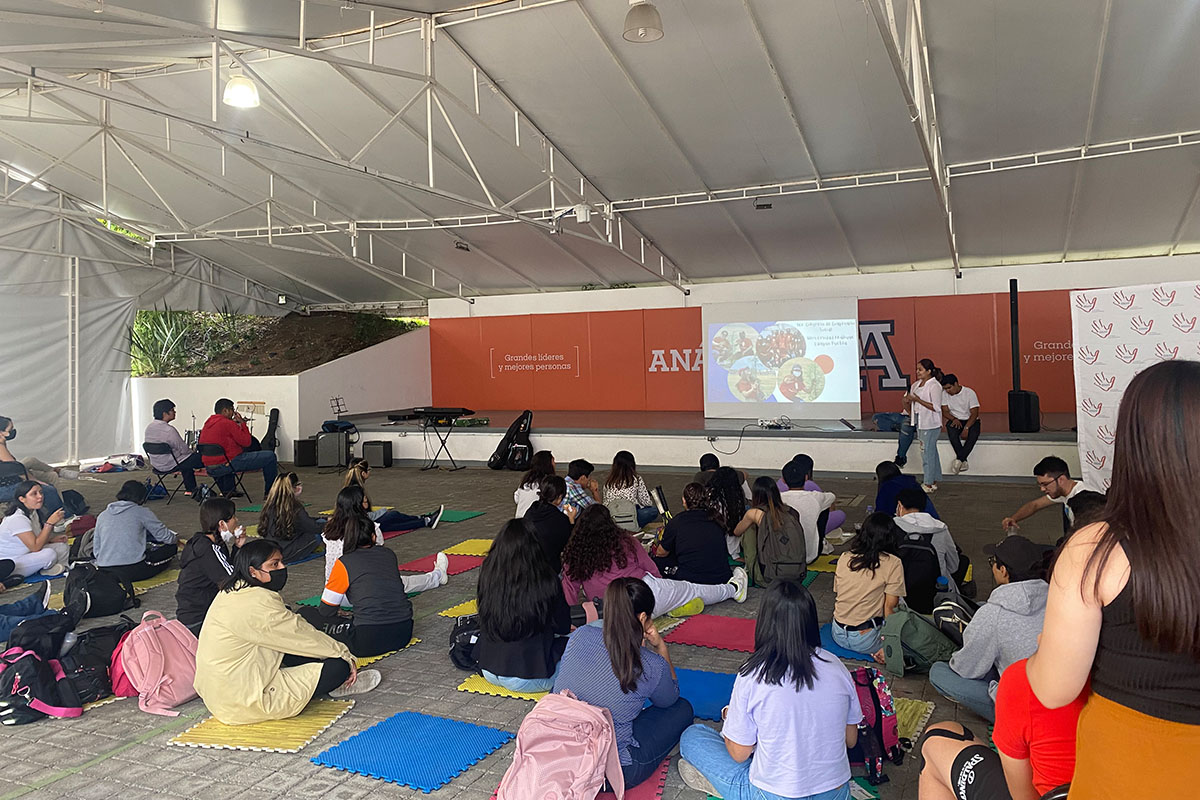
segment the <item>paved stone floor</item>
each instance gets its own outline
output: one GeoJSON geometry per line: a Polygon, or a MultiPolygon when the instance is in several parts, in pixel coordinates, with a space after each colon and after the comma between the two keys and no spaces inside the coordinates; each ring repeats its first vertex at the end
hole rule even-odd
{"type": "MultiPolygon", "coordinates": [[[[452,577],[448,585],[414,598],[419,645],[376,664],[384,679],[377,691],[359,697],[353,710],[298,755],[170,747],[167,740],[207,715],[199,699],[181,707],[177,719],[142,713],[129,699],[91,710],[76,720],[46,720],[27,726],[0,729],[4,766],[0,773],[0,798],[209,798],[259,800],[308,797],[337,800],[367,797],[420,797],[416,790],[313,765],[308,758],[396,712],[408,709],[516,731],[531,704],[518,700],[465,694],[454,689],[465,675],[454,668],[446,656],[450,620],[436,613],[473,596],[477,570],[452,577]]],[[[511,512],[515,474],[473,467],[459,472],[422,472],[409,465],[375,470],[368,488],[376,504],[419,513],[443,501],[450,508],[487,512],[483,517],[411,533],[388,541],[402,561],[423,556],[467,538],[492,536],[511,512]]],[[[981,597],[992,588],[981,546],[1000,537],[999,520],[1037,493],[1032,477],[1028,482],[1004,483],[946,479],[935,501],[956,539],[976,565],[981,597]]],[[[432,795],[436,799],[488,800],[507,766],[511,742],[432,795]]],[[[861,517],[875,496],[872,480],[817,474],[824,489],[836,492],[852,521],[861,517]]],[[[671,655],[677,666],[733,672],[743,655],[676,644],[671,655]]],[[[896,695],[936,701],[933,719],[979,720],[940,697],[921,676],[893,680],[896,695]]],[[[317,510],[331,507],[341,475],[309,468],[302,470],[304,497],[317,510]]],[[[321,587],[322,561],[314,561],[291,568],[284,598],[291,602],[315,594],[321,587]]],[[[158,500],[150,506],[172,528],[187,536],[197,528],[196,504],[181,495],[169,506],[158,500]]],[[[880,788],[885,800],[917,798],[915,758],[907,758],[901,767],[888,766],[889,783],[880,788]]],[[[63,481],[63,487],[81,490],[97,513],[112,499],[121,480],[146,474],[101,476],[105,482],[63,481]]],[[[1024,533],[1040,541],[1052,542],[1060,533],[1057,515],[1047,513],[1026,523],[1024,533]]],[[[143,608],[174,614],[174,583],[143,594],[143,608]]],[[[662,484],[669,498],[677,498],[690,474],[645,471],[648,482],[662,484]]],[[[832,616],[832,577],[822,574],[812,586],[824,622],[832,616]]],[[[746,617],[755,615],[762,591],[753,588],[745,605],[723,603],[712,613],[746,617]]],[[[668,799],[701,797],[684,786],[673,763],[663,796],[668,799]]],[[[262,481],[251,475],[246,482],[258,499],[262,481]]],[[[31,590],[20,586],[4,599],[17,600],[31,590]]],[[[257,513],[239,515],[245,524],[257,521],[257,513]]],[[[84,625],[111,622],[103,618],[84,625]]]]}

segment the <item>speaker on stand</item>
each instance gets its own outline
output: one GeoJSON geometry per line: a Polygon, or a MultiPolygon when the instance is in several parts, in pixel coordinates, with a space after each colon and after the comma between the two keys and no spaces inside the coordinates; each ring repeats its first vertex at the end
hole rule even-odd
{"type": "Polygon", "coordinates": [[[1036,392],[1021,390],[1021,357],[1019,333],[1019,317],[1017,279],[1010,279],[1009,289],[1010,299],[1010,315],[1013,388],[1008,395],[1010,433],[1035,433],[1040,431],[1040,401],[1036,392]]]}

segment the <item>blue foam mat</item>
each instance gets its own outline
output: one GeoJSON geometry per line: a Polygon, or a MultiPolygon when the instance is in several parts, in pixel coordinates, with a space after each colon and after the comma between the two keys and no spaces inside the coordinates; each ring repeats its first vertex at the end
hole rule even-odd
{"type": "Polygon", "coordinates": [[[26,584],[36,583],[48,581],[65,577],[65,573],[58,575],[52,576],[42,575],[40,572],[34,575],[25,577],[23,583],[26,584]]]}
{"type": "Polygon", "coordinates": [[[842,647],[833,640],[831,623],[826,623],[820,628],[821,648],[840,658],[851,660],[874,662],[871,655],[855,652],[842,647]]]}
{"type": "Polygon", "coordinates": [[[395,714],[310,759],[313,763],[411,787],[426,793],[437,790],[514,737],[512,733],[494,728],[408,711],[395,714]]]}
{"type": "Polygon", "coordinates": [[[324,558],[324,552],[312,553],[302,558],[292,561],[286,562],[286,566],[296,565],[320,558],[324,558]]]}
{"type": "Polygon", "coordinates": [[[718,673],[687,669],[677,669],[676,672],[681,696],[687,699],[692,704],[696,718],[720,721],[722,708],[729,704],[736,673],[718,673]]]}

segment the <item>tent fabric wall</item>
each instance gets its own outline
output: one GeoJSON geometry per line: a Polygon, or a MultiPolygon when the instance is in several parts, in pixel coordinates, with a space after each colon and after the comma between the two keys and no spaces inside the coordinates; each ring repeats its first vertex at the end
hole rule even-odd
{"type": "Polygon", "coordinates": [[[0,414],[14,420],[19,435],[10,448],[16,458],[34,456],[48,463],[67,459],[68,450],[67,337],[68,330],[65,298],[17,296],[5,293],[0,295],[0,332],[8,378],[0,405],[0,414]]]}

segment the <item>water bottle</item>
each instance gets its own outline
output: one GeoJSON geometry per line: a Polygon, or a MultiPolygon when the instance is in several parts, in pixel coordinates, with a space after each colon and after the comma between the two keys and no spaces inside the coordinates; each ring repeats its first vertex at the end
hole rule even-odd
{"type": "Polygon", "coordinates": [[[77,642],[78,636],[74,631],[67,633],[64,638],[63,643],[58,654],[58,658],[61,658],[69,652],[77,642]]]}

